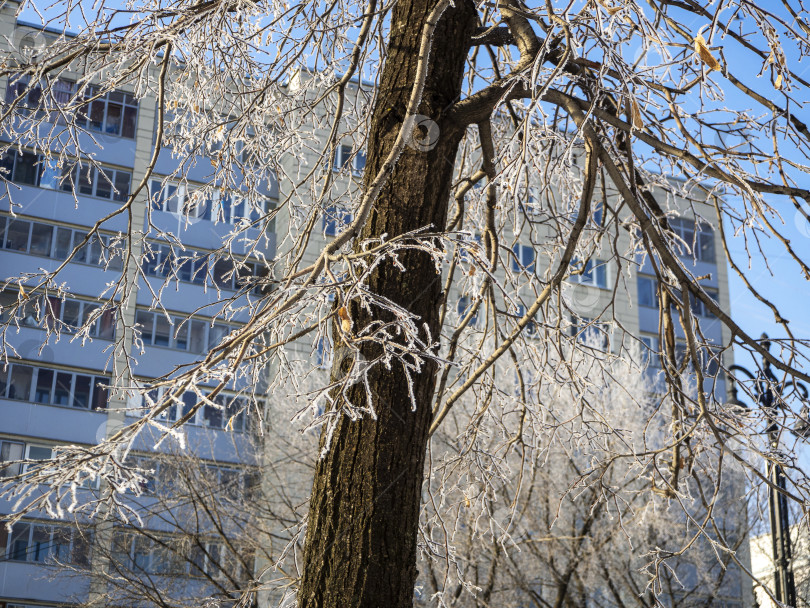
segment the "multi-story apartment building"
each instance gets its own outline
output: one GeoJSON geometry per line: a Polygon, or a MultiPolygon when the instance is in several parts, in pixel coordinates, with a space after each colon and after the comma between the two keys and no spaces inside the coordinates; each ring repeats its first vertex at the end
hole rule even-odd
{"type": "MultiPolygon", "coordinates": [[[[193,361],[247,317],[247,313],[224,315],[217,304],[239,292],[240,278],[229,263],[216,254],[235,223],[252,212],[224,197],[203,204],[191,223],[179,220],[186,188],[209,180],[210,159],[200,157],[182,185],[165,182],[180,161],[163,149],[148,187],[131,213],[136,240],[134,253],[147,252],[142,268],[145,276],[135,279],[133,267],[126,271],[138,291],[126,307],[99,315],[85,338],[74,333],[93,315],[108,285],[122,276],[123,258],[109,254],[107,247],[127,228],[127,217],[117,215],[100,225],[100,236],[92,238],[58,275],[70,296],[44,298],[33,290],[23,313],[3,318],[3,339],[8,346],[9,360],[0,372],[0,479],[20,473],[20,465],[3,465],[11,461],[48,459],[57,445],[93,445],[138,415],[139,398],[106,390],[116,373],[127,383],[141,385],[193,361]],[[187,259],[181,272],[169,279],[170,256],[182,249],[187,259]],[[111,347],[116,341],[133,355],[129,370],[124,350],[111,347]],[[156,310],[154,296],[160,291],[164,310],[156,310]],[[177,237],[173,245],[160,234],[162,229],[177,237]],[[57,328],[62,336],[46,338],[46,331],[57,328]],[[137,341],[131,329],[136,326],[141,330],[137,341]]],[[[187,464],[173,468],[160,456],[177,448],[165,442],[156,451],[153,438],[144,433],[132,448],[132,461],[156,472],[140,497],[129,497],[153,538],[135,538],[118,525],[52,520],[43,512],[32,513],[8,531],[0,525],[0,606],[41,606],[96,601],[134,605],[135,600],[125,597],[125,578],[119,586],[97,576],[111,557],[121,568],[149,578],[182,573],[191,583],[173,584],[178,597],[188,601],[216,593],[226,559],[222,540],[204,525],[186,526],[189,562],[181,565],[160,552],[193,517],[174,502],[174,520],[156,506],[155,494],[191,474],[187,464]],[[74,573],[53,565],[55,559],[74,566],[74,573]]],[[[88,106],[87,134],[78,141],[82,155],[99,155],[100,169],[79,167],[73,176],[48,164],[24,131],[24,110],[18,110],[16,122],[6,121],[0,138],[21,143],[21,149],[3,156],[2,164],[13,187],[0,203],[0,305],[6,309],[20,298],[19,290],[5,282],[11,277],[57,268],[97,221],[115,209],[141,179],[152,153],[155,129],[155,99],[138,99],[126,87],[97,98],[88,106]]],[[[255,460],[240,397],[227,390],[215,399],[220,407],[204,406],[186,426],[189,451],[212,486],[231,494],[243,492],[255,460]]],[[[0,36],[11,45],[2,51],[7,58],[33,44],[46,44],[59,34],[14,20],[15,3],[5,3],[0,10],[0,36]]],[[[230,250],[252,270],[273,250],[272,233],[249,252],[235,242],[230,250]]],[[[3,82],[3,97],[10,103],[25,87],[23,82],[3,82]]],[[[36,112],[36,90],[32,88],[20,105],[36,112]]],[[[68,98],[74,91],[68,71],[58,81],[68,98]]],[[[264,204],[271,205],[277,194],[274,184],[266,185],[264,204]]],[[[97,488],[78,489],[80,501],[89,500],[97,488]]],[[[12,510],[12,501],[0,501],[0,519],[12,510]]],[[[166,420],[170,421],[185,413],[176,406],[166,420]]]]}
{"type": "MultiPolygon", "coordinates": [[[[0,477],[19,472],[2,462],[50,458],[53,447],[64,444],[92,445],[112,433],[136,413],[141,404],[132,395],[106,390],[114,374],[130,374],[128,381],[145,385],[179,366],[191,363],[235,326],[248,320],[246,310],[224,315],[218,303],[243,291],[242,298],[258,297],[241,286],[239,274],[217,254],[235,222],[255,212],[221,198],[196,207],[192,222],[182,216],[187,189],[211,181],[210,159],[188,162],[185,183],[162,179],[174,173],[178,162],[164,149],[159,156],[149,188],[132,207],[132,222],[143,235],[134,246],[145,255],[135,299],[115,317],[110,311],[98,316],[86,340],[70,332],[92,317],[99,299],[124,270],[122,257],[108,256],[108,246],[127,229],[127,217],[115,216],[101,225],[101,237],[90,241],[59,274],[70,296],[50,299],[14,319],[3,319],[10,356],[8,365],[0,370],[0,477]],[[170,269],[177,248],[163,234],[173,233],[189,259],[170,269]],[[130,369],[126,353],[109,347],[122,336],[137,364],[130,369]],[[44,342],[47,328],[60,325],[62,337],[44,342]],[[156,309],[157,292],[166,313],[156,309]],[[136,340],[131,328],[138,326],[140,333],[136,340]]],[[[93,100],[86,127],[94,136],[81,139],[81,154],[99,154],[107,179],[93,171],[67,178],[63,168],[52,168],[21,134],[19,153],[6,155],[1,162],[15,188],[0,201],[0,266],[4,279],[57,268],[98,219],[107,215],[143,177],[152,152],[155,129],[155,99],[137,98],[126,88],[93,100]]],[[[148,542],[128,534],[125,529],[84,522],[55,522],[40,512],[15,525],[10,534],[0,529],[0,608],[81,603],[104,597],[121,606],[137,603],[99,574],[113,565],[147,574],[199,581],[176,592],[187,599],[221,592],[210,586],[225,552],[205,529],[192,530],[188,564],[182,565],[160,553],[182,527],[183,516],[160,517],[161,503],[149,497],[156,489],[149,487],[138,507],[149,515],[144,526],[152,532],[148,542]],[[50,563],[55,559],[75,565],[77,571],[67,572],[50,563]]],[[[611,290],[618,277],[606,251],[604,260],[597,253],[568,284],[571,332],[612,331],[616,329],[589,324],[600,310],[609,309],[624,331],[658,351],[658,318],[655,278],[649,261],[643,261],[624,290],[611,290]]],[[[212,486],[244,485],[257,459],[236,391],[215,407],[204,406],[187,425],[188,452],[213,475],[212,486]]],[[[697,226],[687,207],[672,223],[686,244],[698,244],[686,257],[724,310],[729,308],[728,281],[717,234],[707,225],[697,226]]],[[[0,8],[0,39],[11,41],[11,51],[47,39],[52,33],[14,19],[12,4],[0,8]]],[[[181,474],[171,467],[173,447],[168,443],[153,451],[154,437],[145,434],[134,448],[135,458],[156,461],[154,485],[169,484],[181,474]]],[[[355,188],[364,167],[364,155],[349,142],[341,142],[333,162],[339,190],[355,188]]],[[[547,262],[538,256],[534,243],[543,236],[514,230],[511,243],[513,271],[541,272],[547,262]]],[[[303,257],[309,261],[349,218],[351,211],[337,202],[324,213],[303,257]]],[[[274,233],[261,240],[258,229],[252,240],[260,247],[247,249],[234,240],[230,250],[257,270],[241,270],[242,276],[260,272],[262,258],[277,255],[274,233]]],[[[728,332],[697,302],[693,304],[705,336],[719,344],[729,344],[728,332]]],[[[304,342],[299,350],[302,360],[327,366],[330,348],[328,335],[314,343],[304,342]]],[[[302,161],[314,167],[323,161],[314,150],[296,158],[279,158],[279,175],[295,176],[302,161]]],[[[744,607],[747,586],[742,575],[723,590],[723,601],[728,608],[744,607]]],[[[265,209],[295,192],[291,179],[264,185],[265,209]]],[[[472,296],[453,284],[447,297],[451,314],[463,316],[472,296]]],[[[19,300],[19,292],[6,285],[0,293],[0,306],[19,300]]],[[[292,225],[289,215],[279,214],[275,221],[278,234],[286,234],[292,225]]],[[[14,82],[2,84],[6,100],[13,100],[23,90],[14,82]]],[[[295,480],[304,501],[309,483],[300,477],[295,480]]],[[[722,378],[711,389],[722,399],[725,393],[722,378]]],[[[0,502],[0,519],[13,508],[11,502],[0,502]]],[[[63,79],[64,95],[72,95],[70,78],[63,79]]],[[[0,134],[7,142],[14,133],[13,125],[0,134]]],[[[181,417],[183,407],[169,413],[169,421],[181,417]]],[[[649,373],[654,376],[658,362],[652,356],[649,373]]],[[[292,76],[290,88],[304,75],[292,76]]],[[[82,489],[89,499],[95,488],[82,489]]],[[[286,542],[269,536],[265,542],[286,542]]],[[[325,140],[327,131],[315,135],[325,140]]]]}

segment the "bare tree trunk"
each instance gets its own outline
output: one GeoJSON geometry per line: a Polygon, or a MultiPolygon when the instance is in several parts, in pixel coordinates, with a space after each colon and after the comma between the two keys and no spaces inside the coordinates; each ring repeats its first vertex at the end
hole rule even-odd
{"type": "MultiPolygon", "coordinates": [[[[366,417],[357,423],[343,417],[335,431],[328,455],[317,464],[310,505],[305,550],[305,570],[299,594],[300,607],[411,607],[416,576],[416,541],[432,398],[435,388],[435,365],[427,365],[412,383],[417,406],[413,409],[404,372],[397,364],[390,371],[378,366],[371,380],[377,420],[366,417]]],[[[441,132],[434,148],[424,151],[406,148],[363,229],[361,240],[386,234],[392,237],[430,224],[438,230],[445,226],[455,157],[465,129],[442,121],[442,112],[459,97],[469,41],[476,24],[475,7],[467,0],[455,1],[443,14],[434,36],[423,100],[418,112],[436,121],[441,132]]],[[[369,136],[366,185],[380,169],[401,128],[415,78],[423,26],[436,0],[404,0],[397,4],[391,20],[391,38],[369,136]]],[[[379,266],[369,281],[370,290],[390,299],[417,315],[429,328],[432,339],[437,338],[441,278],[427,253],[412,252],[400,257],[404,272],[387,262],[379,266]]],[[[373,320],[391,320],[387,312],[376,310],[370,315],[353,304],[349,309],[355,332],[373,320]]],[[[365,389],[358,383],[351,396],[353,403],[365,403],[365,389]]],[[[372,345],[363,354],[370,359],[379,354],[372,345]]]]}

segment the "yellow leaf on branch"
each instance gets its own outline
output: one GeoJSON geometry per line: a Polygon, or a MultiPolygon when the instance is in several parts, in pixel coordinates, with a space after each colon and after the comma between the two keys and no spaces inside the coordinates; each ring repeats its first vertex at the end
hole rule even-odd
{"type": "Polygon", "coordinates": [[[345,306],[338,309],[338,315],[340,319],[340,323],[341,329],[344,333],[350,333],[352,328],[352,324],[351,319],[345,306]]]}
{"type": "Polygon", "coordinates": [[[720,65],[716,58],[712,54],[702,34],[698,34],[694,40],[695,53],[699,56],[700,60],[709,67],[710,70],[720,70],[720,65]]]}
{"type": "Polygon", "coordinates": [[[778,90],[782,89],[783,78],[783,74],[779,73],[776,78],[774,84],[774,88],[778,90]]]}

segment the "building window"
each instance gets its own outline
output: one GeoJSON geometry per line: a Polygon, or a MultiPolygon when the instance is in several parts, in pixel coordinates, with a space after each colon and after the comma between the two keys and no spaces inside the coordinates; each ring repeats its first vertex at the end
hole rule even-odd
{"type": "Polygon", "coordinates": [[[657,292],[657,279],[651,276],[639,274],[637,277],[638,299],[639,306],[658,309],[659,303],[657,292]]]}
{"type": "Polygon", "coordinates": [[[584,317],[573,317],[571,321],[572,323],[572,335],[576,337],[577,342],[584,344],[592,344],[598,349],[606,352],[609,346],[609,329],[608,324],[584,317]]]}
{"type": "Polygon", "coordinates": [[[577,274],[571,274],[570,280],[577,283],[606,289],[608,280],[607,277],[607,267],[605,261],[590,259],[584,262],[577,260],[572,261],[572,272],[577,274]]]}
{"type": "Polygon", "coordinates": [[[336,148],[333,160],[332,167],[334,171],[340,171],[351,163],[352,174],[356,176],[362,175],[366,164],[366,158],[364,152],[359,150],[355,153],[350,145],[341,145],[336,148]]]}
{"type": "Polygon", "coordinates": [[[220,222],[235,225],[243,221],[257,221],[267,214],[268,209],[276,207],[269,199],[261,198],[255,201],[251,201],[238,192],[224,191],[216,191],[205,197],[190,189],[190,185],[155,179],[150,182],[150,195],[154,209],[170,213],[181,214],[189,218],[220,222]]]}
{"type": "Polygon", "coordinates": [[[352,214],[341,208],[334,206],[330,206],[325,210],[323,218],[323,230],[325,236],[336,236],[347,226],[352,222],[352,214]]]}
{"type": "Polygon", "coordinates": [[[5,440],[0,440],[0,479],[16,476],[21,472],[21,464],[20,462],[23,458],[25,447],[24,443],[5,440]]]}
{"type": "Polygon", "coordinates": [[[215,322],[213,326],[209,320],[189,319],[185,317],[172,316],[167,319],[164,313],[138,309],[136,313],[136,324],[140,325],[141,337],[144,345],[153,346],[159,346],[199,354],[203,354],[218,344],[223,337],[232,331],[233,327],[215,322]]]}
{"type": "MultiPolygon", "coordinates": [[[[187,423],[192,425],[241,432],[245,430],[247,425],[246,421],[249,402],[247,398],[229,393],[222,393],[210,398],[211,404],[206,404],[196,410],[187,423]]],[[[185,391],[180,399],[180,403],[175,403],[161,414],[160,419],[169,422],[176,422],[190,413],[197,406],[199,399],[193,391],[185,391]]],[[[145,406],[143,397],[139,394],[130,399],[129,408],[135,410],[140,410],[140,415],[146,409],[163,400],[165,393],[165,387],[149,391],[146,395],[145,406]]]]}
{"type": "MultiPolygon", "coordinates": [[[[690,303],[692,312],[695,316],[707,319],[712,319],[716,318],[715,316],[704,302],[696,297],[695,295],[690,292],[690,303]]],[[[706,293],[716,302],[718,301],[718,292],[713,289],[703,288],[706,293]]]]}
{"type": "Polygon", "coordinates": [[[530,245],[515,244],[512,249],[514,255],[512,259],[511,267],[513,272],[520,272],[525,270],[530,273],[534,273],[535,269],[535,251],[530,245]]]}
{"type": "MultiPolygon", "coordinates": [[[[151,243],[144,247],[141,268],[145,275],[159,278],[170,279],[202,285],[207,283],[221,289],[238,291],[253,281],[258,276],[259,266],[252,262],[240,262],[237,266],[232,260],[218,259],[209,253],[186,248],[178,255],[173,251],[172,246],[151,243]]],[[[261,286],[255,286],[252,290],[254,294],[261,294],[261,286]]]]}
{"type": "Polygon", "coordinates": [[[11,104],[19,99],[18,110],[23,114],[28,115],[35,110],[37,118],[44,117],[46,111],[51,110],[50,116],[45,119],[51,122],[60,122],[61,115],[57,109],[67,106],[75,95],[75,82],[59,78],[50,83],[50,88],[46,87],[49,96],[43,98],[43,80],[30,86],[30,77],[26,75],[10,79],[6,91],[6,103],[11,104]]]}
{"type": "MultiPolygon", "coordinates": [[[[538,332],[536,321],[532,320],[525,327],[526,334],[530,337],[535,337],[538,332]]],[[[524,317],[527,313],[527,308],[523,305],[518,305],[516,309],[516,315],[518,321],[524,317]]]]}
{"type": "MultiPolygon", "coordinates": [[[[474,304],[471,300],[469,296],[465,295],[459,298],[457,310],[460,320],[464,319],[474,304]]],[[[470,319],[468,326],[473,327],[477,325],[477,311],[470,319]]]]}
{"type": "Polygon", "coordinates": [[[88,86],[83,94],[88,103],[80,109],[76,124],[81,127],[91,130],[133,139],[135,135],[138,107],[138,101],[133,95],[118,90],[103,92],[96,86],[88,86]]]}
{"type": "MultiPolygon", "coordinates": [[[[101,312],[99,304],[68,298],[62,299],[50,296],[42,296],[35,298],[30,298],[17,308],[16,315],[22,325],[28,327],[46,328],[68,333],[74,333],[88,323],[88,335],[106,340],[114,340],[115,328],[115,309],[107,309],[101,312]]],[[[0,305],[5,308],[13,306],[18,300],[18,294],[14,292],[5,292],[0,295],[0,305]]]]}
{"type": "Polygon", "coordinates": [[[23,521],[14,524],[3,547],[6,559],[10,561],[17,561],[43,563],[66,563],[86,567],[90,566],[90,539],[75,526],[23,521]]]}
{"type": "Polygon", "coordinates": [[[654,369],[661,369],[660,348],[660,342],[658,336],[647,335],[643,335],[639,337],[642,343],[641,348],[642,361],[646,367],[654,369]]]}
{"type": "Polygon", "coordinates": [[[0,369],[0,398],[77,408],[98,410],[107,408],[109,379],[102,376],[69,372],[49,368],[13,363],[6,369],[0,369]]]}
{"type": "Polygon", "coordinates": [[[327,337],[319,337],[316,346],[316,365],[322,369],[328,369],[331,365],[331,349],[327,337]]]}
{"type": "Polygon", "coordinates": [[[3,176],[14,183],[70,192],[74,192],[78,195],[91,196],[122,202],[126,201],[130,193],[131,173],[123,170],[108,168],[98,168],[91,165],[83,165],[75,163],[60,167],[57,162],[41,155],[28,152],[17,153],[8,151],[0,155],[0,166],[3,176]]]}
{"type": "Polygon", "coordinates": [[[690,249],[696,259],[703,262],[715,264],[714,238],[714,233],[710,226],[705,222],[701,222],[696,225],[696,221],[689,218],[671,218],[669,222],[671,228],[685,243],[690,249]]]}
{"type": "Polygon", "coordinates": [[[130,190],[131,172],[108,168],[100,168],[89,165],[83,165],[76,163],[69,170],[66,175],[61,181],[61,189],[67,191],[73,191],[78,194],[122,202],[127,200],[130,190]]]}

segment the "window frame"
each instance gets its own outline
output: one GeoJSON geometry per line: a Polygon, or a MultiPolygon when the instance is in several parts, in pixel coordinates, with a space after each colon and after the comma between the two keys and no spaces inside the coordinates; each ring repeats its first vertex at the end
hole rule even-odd
{"type": "Polygon", "coordinates": [[[95,85],[88,85],[82,92],[82,104],[77,113],[76,124],[87,130],[134,140],[137,135],[139,112],[139,102],[132,94],[119,89],[109,90],[99,96],[99,87],[95,85]],[[120,106],[119,122],[117,131],[110,131],[110,106],[120,106]],[[93,124],[93,110],[100,105],[102,109],[101,125],[97,128],[93,124]],[[123,133],[127,118],[127,110],[135,110],[132,119],[131,135],[123,133]],[[112,98],[119,95],[121,97],[120,101],[112,98]]]}
{"type": "Polygon", "coordinates": [[[573,260],[571,265],[576,266],[581,263],[582,267],[581,272],[570,275],[569,279],[577,284],[604,289],[608,289],[610,280],[608,274],[608,265],[606,261],[595,258],[590,258],[582,262],[579,260],[573,260]]]}
{"type": "Polygon", "coordinates": [[[641,273],[637,273],[637,300],[640,307],[648,308],[658,310],[660,306],[658,294],[658,279],[654,276],[641,273]],[[651,303],[645,303],[645,298],[641,297],[643,292],[649,292],[646,294],[650,296],[651,303]],[[645,289],[642,291],[642,283],[645,283],[645,289]]]}
{"type": "Polygon", "coordinates": [[[353,176],[358,177],[362,176],[366,165],[366,155],[362,149],[355,150],[353,146],[349,144],[339,144],[335,149],[331,165],[332,171],[339,172],[351,163],[350,171],[353,176]]]}
{"type": "Polygon", "coordinates": [[[90,553],[93,541],[81,542],[81,530],[75,525],[65,522],[44,522],[40,520],[25,520],[16,522],[7,536],[6,543],[2,548],[3,552],[3,558],[8,561],[22,563],[34,563],[43,565],[56,566],[54,559],[58,554],[60,545],[55,544],[56,535],[68,531],[69,539],[67,548],[68,564],[89,568],[91,561],[90,553]],[[15,530],[17,526],[27,526],[27,539],[24,552],[22,554],[23,560],[17,557],[19,552],[12,549],[12,542],[15,538],[15,530]],[[48,539],[42,559],[29,559],[29,556],[39,557],[41,549],[37,548],[35,554],[31,548],[34,543],[34,533],[38,528],[47,530],[48,539]],[[86,549],[86,555],[81,559],[76,559],[76,552],[82,544],[86,549]]]}
{"type": "Polygon", "coordinates": [[[106,411],[109,404],[109,394],[110,378],[93,371],[72,371],[15,361],[9,364],[7,369],[0,372],[0,399],[23,401],[30,403],[90,411],[106,411]],[[9,397],[10,390],[14,386],[10,380],[17,366],[32,369],[26,398],[9,397]],[[77,377],[90,377],[89,391],[87,395],[87,406],[77,405],[77,377]],[[39,379],[40,370],[52,373],[47,401],[39,400],[37,391],[40,390],[39,379]],[[57,402],[57,392],[60,376],[70,376],[70,385],[67,391],[67,404],[57,402]],[[102,389],[100,385],[108,387],[102,389]]]}
{"type": "Polygon", "coordinates": [[[511,264],[510,265],[512,271],[517,273],[526,272],[530,274],[534,274],[536,269],[536,253],[533,246],[519,243],[515,243],[512,248],[511,264]],[[528,252],[532,255],[527,256],[528,252]]]}
{"type": "Polygon", "coordinates": [[[323,211],[322,228],[324,236],[333,237],[341,233],[353,220],[353,214],[341,206],[337,205],[330,205],[323,211]]]}

